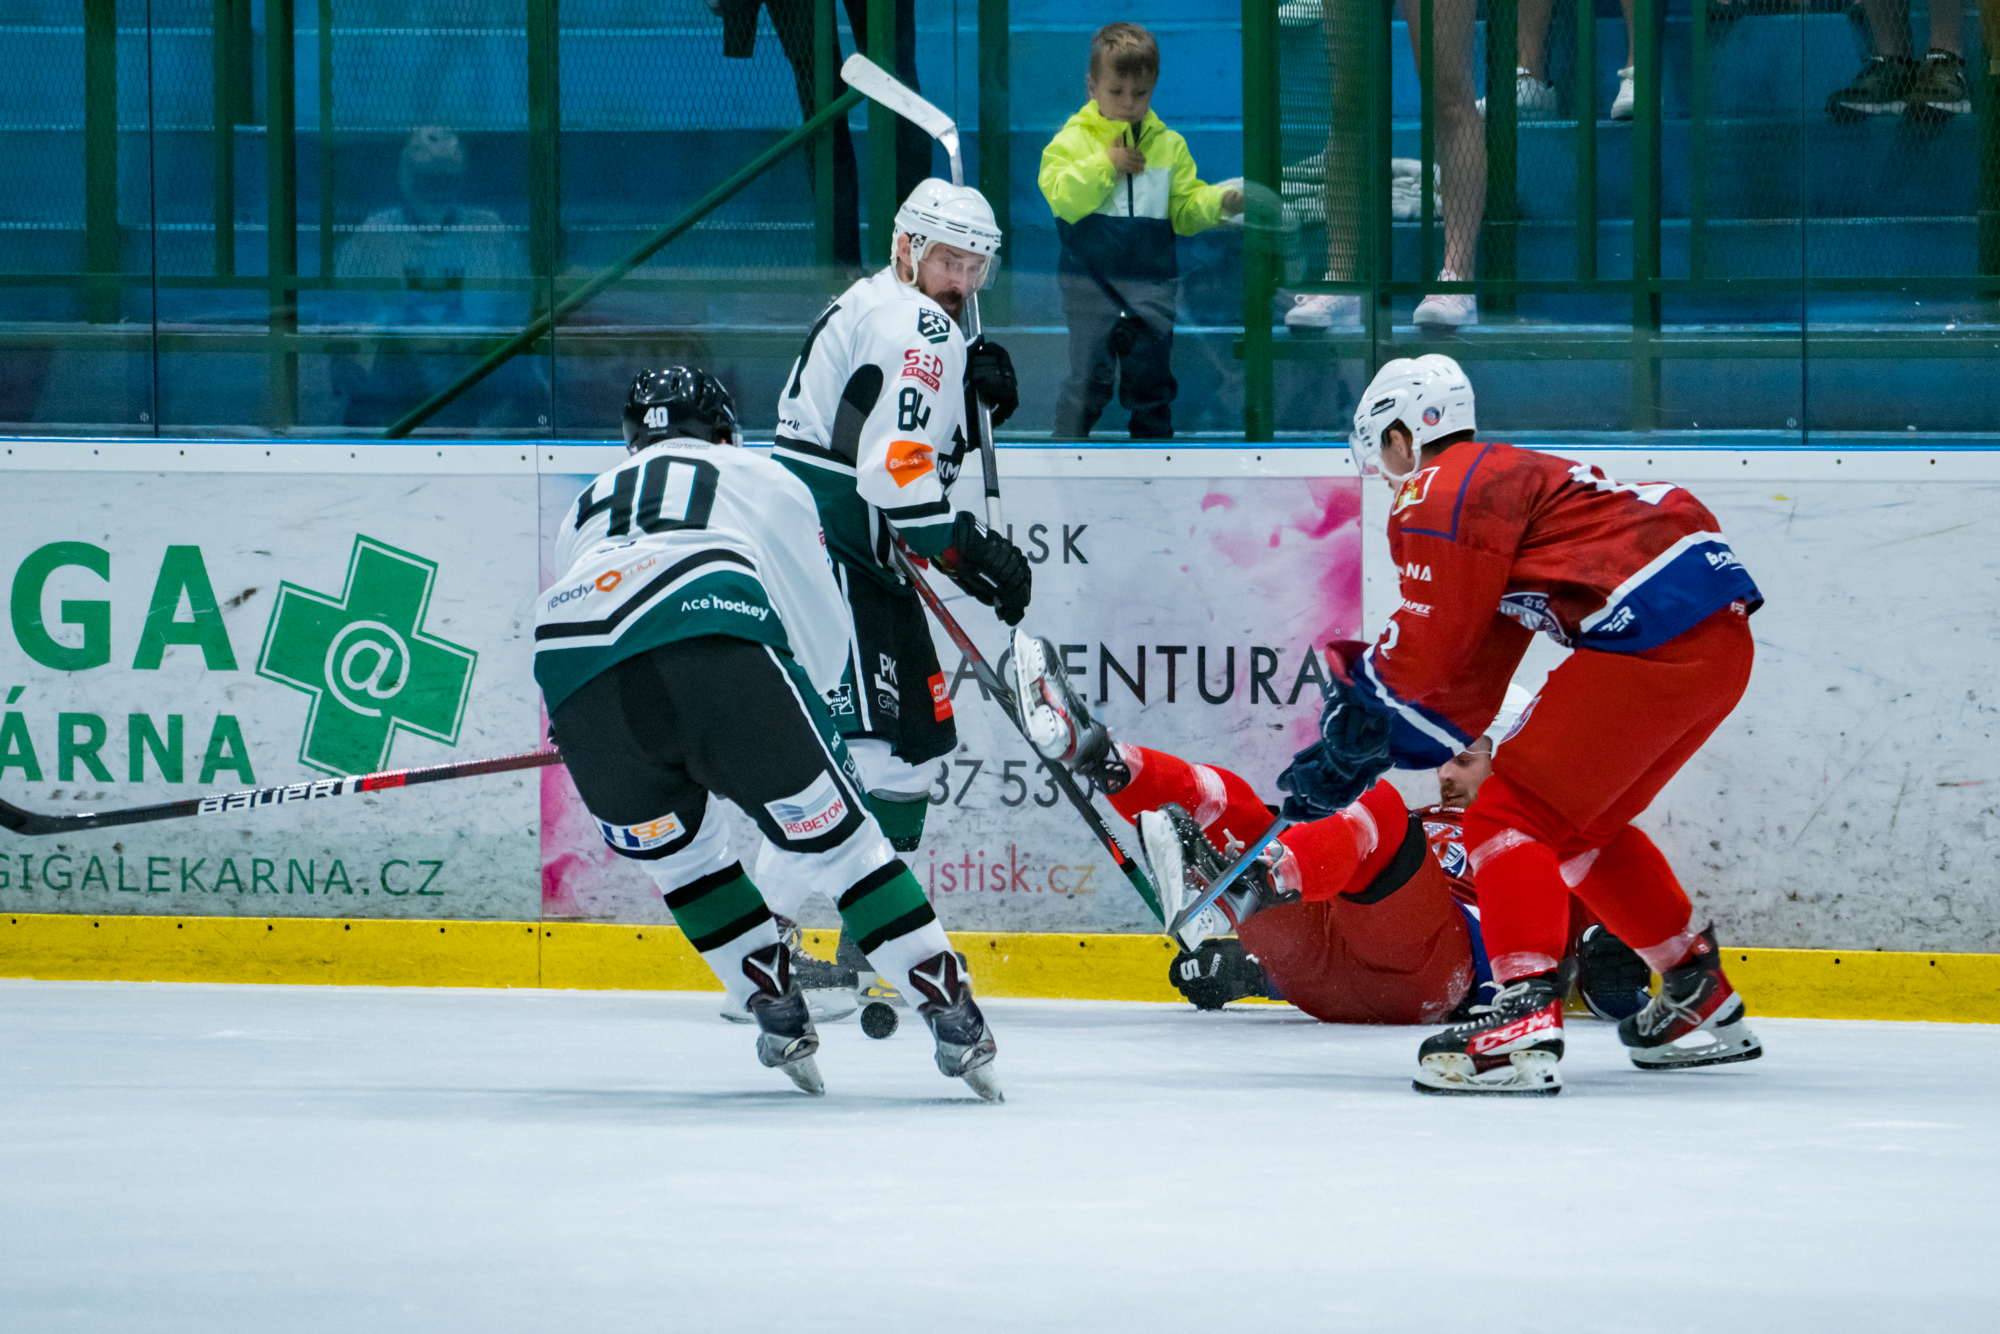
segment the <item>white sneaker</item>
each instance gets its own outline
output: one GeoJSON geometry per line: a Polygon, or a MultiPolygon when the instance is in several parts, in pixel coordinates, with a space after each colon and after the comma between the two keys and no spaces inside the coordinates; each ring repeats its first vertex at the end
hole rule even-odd
{"type": "MultiPolygon", "coordinates": [[[[1559,99],[1553,84],[1536,78],[1524,67],[1517,67],[1517,80],[1516,99],[1517,118],[1527,120],[1542,120],[1556,118],[1560,113],[1559,99]]],[[[1476,100],[1476,106],[1482,117],[1486,111],[1486,98],[1482,97],[1476,100]]]]}
{"type": "MultiPolygon", "coordinates": [[[[1477,325],[1477,298],[1470,294],[1441,294],[1433,293],[1424,297],[1414,310],[1412,320],[1414,325],[1430,327],[1452,328],[1477,325]]],[[[1461,281],[1451,270],[1442,270],[1439,275],[1439,281],[1454,282],[1461,281]]]]}
{"type": "Polygon", "coordinates": [[[1610,117],[1613,121],[1629,120],[1633,119],[1635,98],[1634,67],[1628,66],[1619,70],[1620,86],[1611,106],[1610,117]]]}
{"type": "Polygon", "coordinates": [[[1284,323],[1288,330],[1302,330],[1316,333],[1334,326],[1359,328],[1362,322],[1361,302],[1357,294],[1298,294],[1292,309],[1286,313],[1284,323]]]}

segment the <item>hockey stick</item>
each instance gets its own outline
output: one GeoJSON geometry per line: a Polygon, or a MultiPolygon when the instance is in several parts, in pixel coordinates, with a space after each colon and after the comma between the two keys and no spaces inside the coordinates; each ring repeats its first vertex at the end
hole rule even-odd
{"type": "MultiPolygon", "coordinates": [[[[958,648],[968,657],[978,683],[995,698],[1017,730],[1033,749],[1014,695],[918,571],[900,547],[894,548],[899,567],[958,648]]],[[[1159,899],[1145,873],[1112,834],[1087,796],[1079,790],[1072,776],[1060,763],[1043,759],[1042,766],[1060,792],[1069,800],[1149,909],[1164,922],[1165,915],[1159,899]]]]}
{"type": "MultiPolygon", "coordinates": [[[[859,52],[849,56],[841,68],[842,79],[852,88],[926,131],[946,149],[950,163],[953,185],[964,185],[959,133],[951,118],[859,52]]],[[[980,431],[977,444],[981,453],[988,527],[998,532],[1003,529],[999,482],[990,407],[980,400],[977,404],[980,431]]],[[[971,339],[977,339],[982,332],[977,289],[967,296],[967,319],[971,339]]]]}
{"type": "Polygon", "coordinates": [[[1293,821],[1278,815],[1261,835],[1242,851],[1236,859],[1203,893],[1180,910],[1166,928],[1166,934],[1180,944],[1179,933],[1197,916],[1220,898],[1249,867],[1293,821]]]}
{"type": "Polygon", "coordinates": [[[561,751],[550,749],[493,758],[275,786],[110,811],[60,815],[30,812],[0,800],[0,827],[22,836],[46,835],[220,813],[233,813],[268,806],[295,803],[562,763],[561,751]]]}

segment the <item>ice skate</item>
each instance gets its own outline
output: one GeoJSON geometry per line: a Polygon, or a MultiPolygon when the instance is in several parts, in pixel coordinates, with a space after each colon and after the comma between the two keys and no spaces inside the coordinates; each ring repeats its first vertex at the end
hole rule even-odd
{"type": "MultiPolygon", "coordinates": [[[[1180,805],[1171,802],[1157,811],[1142,812],[1139,819],[1141,842],[1159,888],[1165,918],[1170,925],[1222,875],[1229,865],[1200,827],[1180,805]]],[[[1232,934],[1248,917],[1274,904],[1296,900],[1298,896],[1277,890],[1267,864],[1261,860],[1248,867],[1222,895],[1174,931],[1185,950],[1196,951],[1211,937],[1232,934]]]]}
{"type": "Polygon", "coordinates": [[[1502,989],[1485,1015],[1430,1036],[1420,1046],[1420,1067],[1412,1087],[1426,1094],[1545,1096],[1560,1094],[1562,1085],[1558,1065],[1564,1050],[1562,997],[1553,974],[1537,974],[1502,989]]]}
{"type": "Polygon", "coordinates": [[[743,971],[759,988],[749,1001],[749,1011],[760,1029],[756,1048],[759,1061],[767,1067],[781,1069],[804,1093],[823,1095],[824,1085],[813,1058],[819,1043],[805,995],[791,976],[789,952],[782,943],[758,949],[743,960],[743,971]]]}
{"type": "Polygon", "coordinates": [[[914,991],[923,998],[917,1008],[934,1035],[938,1069],[949,1078],[962,1078],[981,1098],[989,1102],[1001,1102],[1005,1099],[992,1066],[997,1048],[963,973],[960,959],[947,950],[911,968],[908,978],[914,991]]]}
{"type": "Polygon", "coordinates": [[[1044,760],[1059,763],[1106,794],[1119,792],[1132,778],[1104,726],[1092,718],[1085,703],[1069,685],[1068,675],[1052,642],[1014,630],[1012,661],[1016,697],[1031,744],[1044,760]]]}
{"type": "Polygon", "coordinates": [[[1763,1055],[1760,1042],[1744,1021],[1745,1006],[1722,971],[1713,925],[1697,936],[1691,958],[1663,974],[1660,990],[1639,1013],[1620,1021],[1618,1033],[1636,1067],[1649,1070],[1688,1068],[1753,1060],[1763,1055]]]}
{"type": "MultiPolygon", "coordinates": [[[[805,994],[809,1013],[816,1023],[838,1022],[854,1014],[860,1004],[859,981],[854,968],[837,960],[831,964],[803,950],[799,925],[789,919],[774,913],[781,940],[790,954],[791,977],[805,994]]],[[[723,1020],[734,1023],[749,1023],[754,1021],[747,1011],[727,1005],[720,1013],[723,1020]]]]}
{"type": "Polygon", "coordinates": [[[1651,969],[1631,948],[1601,925],[1593,924],[1584,931],[1577,944],[1575,957],[1578,965],[1577,993],[1593,1015],[1604,1020],[1621,1021],[1639,1012],[1649,1001],[1651,969]]]}

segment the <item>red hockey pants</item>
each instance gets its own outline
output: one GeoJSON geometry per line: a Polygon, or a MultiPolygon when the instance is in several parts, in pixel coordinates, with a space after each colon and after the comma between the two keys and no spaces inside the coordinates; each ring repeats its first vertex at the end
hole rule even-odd
{"type": "Polygon", "coordinates": [[[1481,901],[1483,933],[1496,978],[1509,981],[1554,967],[1564,951],[1572,888],[1609,929],[1660,971],[1681,961],[1701,928],[1685,892],[1650,840],[1620,836],[1733,709],[1748,684],[1754,649],[1744,609],[1738,604],[1717,613],[1665,645],[1642,654],[1616,654],[1580,649],[1551,674],[1517,730],[1497,751],[1493,772],[1468,810],[1463,830],[1481,901]]]}

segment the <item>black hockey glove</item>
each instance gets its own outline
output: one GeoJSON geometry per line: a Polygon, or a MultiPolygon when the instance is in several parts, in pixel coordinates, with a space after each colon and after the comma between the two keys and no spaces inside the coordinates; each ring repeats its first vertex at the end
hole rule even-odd
{"type": "Polygon", "coordinates": [[[937,558],[938,567],[970,596],[995,609],[1000,618],[1010,626],[1020,623],[1030,602],[1032,577],[1030,564],[1016,546],[976,521],[970,513],[960,512],[956,519],[951,543],[937,558]]]}
{"type": "Polygon", "coordinates": [[[1386,715],[1364,706],[1358,687],[1337,679],[1327,687],[1319,743],[1296,753],[1290,766],[1278,778],[1277,787],[1288,793],[1281,814],[1294,820],[1327,818],[1357,800],[1390,765],[1389,748],[1390,721],[1386,715]]]}
{"type": "Polygon", "coordinates": [[[992,410],[992,423],[996,428],[1013,415],[1019,404],[1017,377],[1009,354],[1003,346],[990,342],[983,334],[968,346],[966,364],[966,385],[992,410]]]}
{"type": "Polygon", "coordinates": [[[1250,997],[1275,998],[1267,977],[1260,963],[1246,953],[1239,940],[1228,936],[1205,941],[1196,951],[1182,950],[1170,966],[1170,981],[1199,1010],[1219,1010],[1229,1002],[1250,997]]]}

